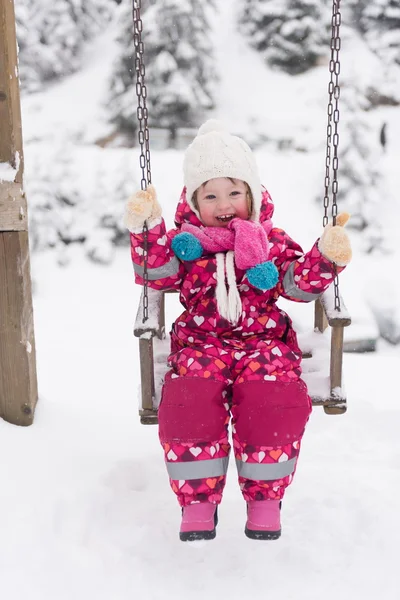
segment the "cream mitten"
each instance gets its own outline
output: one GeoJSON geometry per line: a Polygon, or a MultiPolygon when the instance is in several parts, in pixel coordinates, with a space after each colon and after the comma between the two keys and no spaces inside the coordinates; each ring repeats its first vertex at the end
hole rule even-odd
{"type": "Polygon", "coordinates": [[[149,185],[146,190],[140,190],[134,193],[129,199],[125,208],[124,223],[128,230],[134,232],[134,231],[143,227],[145,221],[151,221],[161,217],[162,211],[157,199],[157,195],[153,185],[149,185]]]}
{"type": "Polygon", "coordinates": [[[351,261],[352,255],[350,240],[344,228],[344,226],[351,216],[347,213],[341,213],[336,218],[336,225],[329,224],[325,227],[322,235],[318,243],[318,247],[323,256],[330,261],[335,263],[339,266],[346,266],[351,261]]]}

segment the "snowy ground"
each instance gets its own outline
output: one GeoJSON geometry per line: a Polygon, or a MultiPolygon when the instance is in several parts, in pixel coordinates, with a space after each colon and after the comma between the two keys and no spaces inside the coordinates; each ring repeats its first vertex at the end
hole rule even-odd
{"type": "Polygon", "coordinates": [[[199,599],[214,593],[236,599],[257,594],[304,600],[345,598],[350,600],[397,599],[400,585],[397,548],[400,531],[398,504],[400,453],[397,384],[399,350],[381,346],[378,354],[345,356],[349,410],[345,416],[329,417],[316,408],[309,424],[295,482],[286,495],[283,514],[283,537],[276,543],[256,543],[244,537],[244,503],[238,490],[233,463],[221,512],[216,541],[188,547],[178,540],[179,510],[169,487],[155,428],[140,426],[137,417],[138,355],[131,329],[139,292],[132,284],[130,257],[121,250],[112,268],[95,267],[87,262],[65,269],[56,268],[50,255],[35,258],[33,271],[39,276],[35,306],[40,395],[34,426],[24,430],[0,421],[0,452],[5,459],[0,464],[2,530],[0,546],[1,595],[8,600],[85,599],[89,598],[126,600],[132,596],[148,600],[180,596],[199,599]]]}
{"type": "MultiPolygon", "coordinates": [[[[237,486],[233,460],[221,512],[216,541],[189,545],[178,542],[179,510],[169,486],[155,427],[140,427],[137,414],[139,376],[138,351],[132,331],[140,290],[134,286],[129,251],[120,249],[111,267],[101,267],[82,259],[80,249],[72,249],[71,265],[61,269],[51,254],[35,255],[32,261],[35,294],[34,303],[40,397],[33,427],[21,429],[0,420],[0,515],[0,595],[6,600],[108,600],[189,598],[195,600],[222,595],[237,600],[247,597],[278,598],[285,600],[378,600],[399,600],[400,576],[398,565],[400,466],[399,406],[397,389],[400,348],[380,344],[377,354],[345,355],[345,378],[349,407],[345,416],[331,418],[315,408],[305,435],[301,459],[293,486],[288,490],[283,507],[283,536],[275,543],[257,543],[244,537],[245,507],[237,486]]],[[[275,222],[307,248],[319,233],[322,216],[311,202],[324,161],[318,144],[312,154],[276,153],[269,147],[257,151],[257,158],[276,203],[275,222]]],[[[105,76],[97,58],[86,71],[51,89],[43,98],[27,99],[24,108],[26,134],[31,142],[40,133],[45,142],[59,147],[64,139],[93,139],[99,112],[86,107],[79,124],[69,115],[64,120],[59,118],[70,102],[90,90],[100,95],[99,79],[105,76]]],[[[359,299],[366,290],[377,289],[378,276],[392,273],[397,261],[396,254],[389,257],[364,257],[354,236],[354,261],[342,279],[342,290],[354,318],[366,307],[359,299]]],[[[181,153],[171,151],[153,154],[153,170],[169,225],[180,188],[181,153]]],[[[399,137],[392,136],[386,164],[393,193],[399,188],[398,160],[400,153],[399,137]]],[[[393,132],[400,129],[398,111],[386,110],[393,132]]],[[[252,109],[266,128],[262,104],[255,102],[252,96],[252,109]]],[[[397,298],[400,292],[397,280],[394,288],[382,295],[397,298]]],[[[228,100],[228,82],[221,82],[221,98],[228,100]]],[[[239,117],[228,103],[227,114],[233,123],[239,117]]]]}

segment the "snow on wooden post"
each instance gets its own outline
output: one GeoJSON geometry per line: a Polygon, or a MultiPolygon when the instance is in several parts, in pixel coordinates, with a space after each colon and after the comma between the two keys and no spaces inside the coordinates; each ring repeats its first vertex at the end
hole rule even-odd
{"type": "Polygon", "coordinates": [[[0,0],[0,417],[14,424],[26,426],[32,424],[37,397],[36,357],[34,335],[26,200],[23,190],[23,157],[21,117],[14,5],[14,0],[0,0]]]}

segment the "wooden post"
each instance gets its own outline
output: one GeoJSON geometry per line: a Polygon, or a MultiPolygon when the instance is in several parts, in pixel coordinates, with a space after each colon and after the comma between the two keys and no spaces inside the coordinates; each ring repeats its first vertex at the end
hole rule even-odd
{"type": "Polygon", "coordinates": [[[37,389],[36,358],[34,334],[26,199],[23,190],[23,150],[16,37],[15,24],[14,0],[0,0],[0,417],[14,424],[21,425],[30,425],[33,421],[34,411],[38,395],[37,389]]]}
{"type": "Polygon", "coordinates": [[[142,405],[140,411],[140,419],[142,424],[150,424],[157,423],[157,411],[154,410],[155,384],[154,377],[154,363],[153,342],[153,338],[148,339],[140,339],[139,341],[141,376],[141,387],[142,405]]]}
{"type": "MultiPolygon", "coordinates": [[[[332,326],[331,337],[331,348],[330,371],[330,382],[331,398],[335,399],[335,390],[336,388],[340,389],[342,394],[342,367],[343,349],[344,329],[344,325],[338,325],[336,326],[332,326]]],[[[331,415],[344,414],[347,409],[346,398],[337,403],[328,401],[324,406],[325,413],[331,415]]]]}
{"type": "Polygon", "coordinates": [[[319,330],[322,334],[328,326],[328,321],[322,304],[319,298],[315,301],[314,312],[314,330],[319,330]]]}
{"type": "Polygon", "coordinates": [[[344,328],[339,326],[337,327],[332,327],[331,338],[331,352],[330,375],[330,379],[331,393],[337,388],[342,388],[342,362],[343,350],[344,328]]]}

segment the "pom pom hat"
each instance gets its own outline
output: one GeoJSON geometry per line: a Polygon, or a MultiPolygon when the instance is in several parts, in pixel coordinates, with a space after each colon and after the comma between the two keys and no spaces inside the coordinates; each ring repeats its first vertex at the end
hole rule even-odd
{"type": "Polygon", "coordinates": [[[192,200],[194,192],[204,183],[214,178],[227,177],[242,180],[249,185],[253,198],[253,208],[251,219],[258,222],[262,196],[262,189],[257,167],[254,156],[250,148],[242,139],[227,132],[222,123],[216,120],[212,119],[205,122],[200,128],[196,137],[186,150],[184,157],[183,167],[187,201],[194,212],[199,216],[198,210],[194,205],[192,200]]]}

